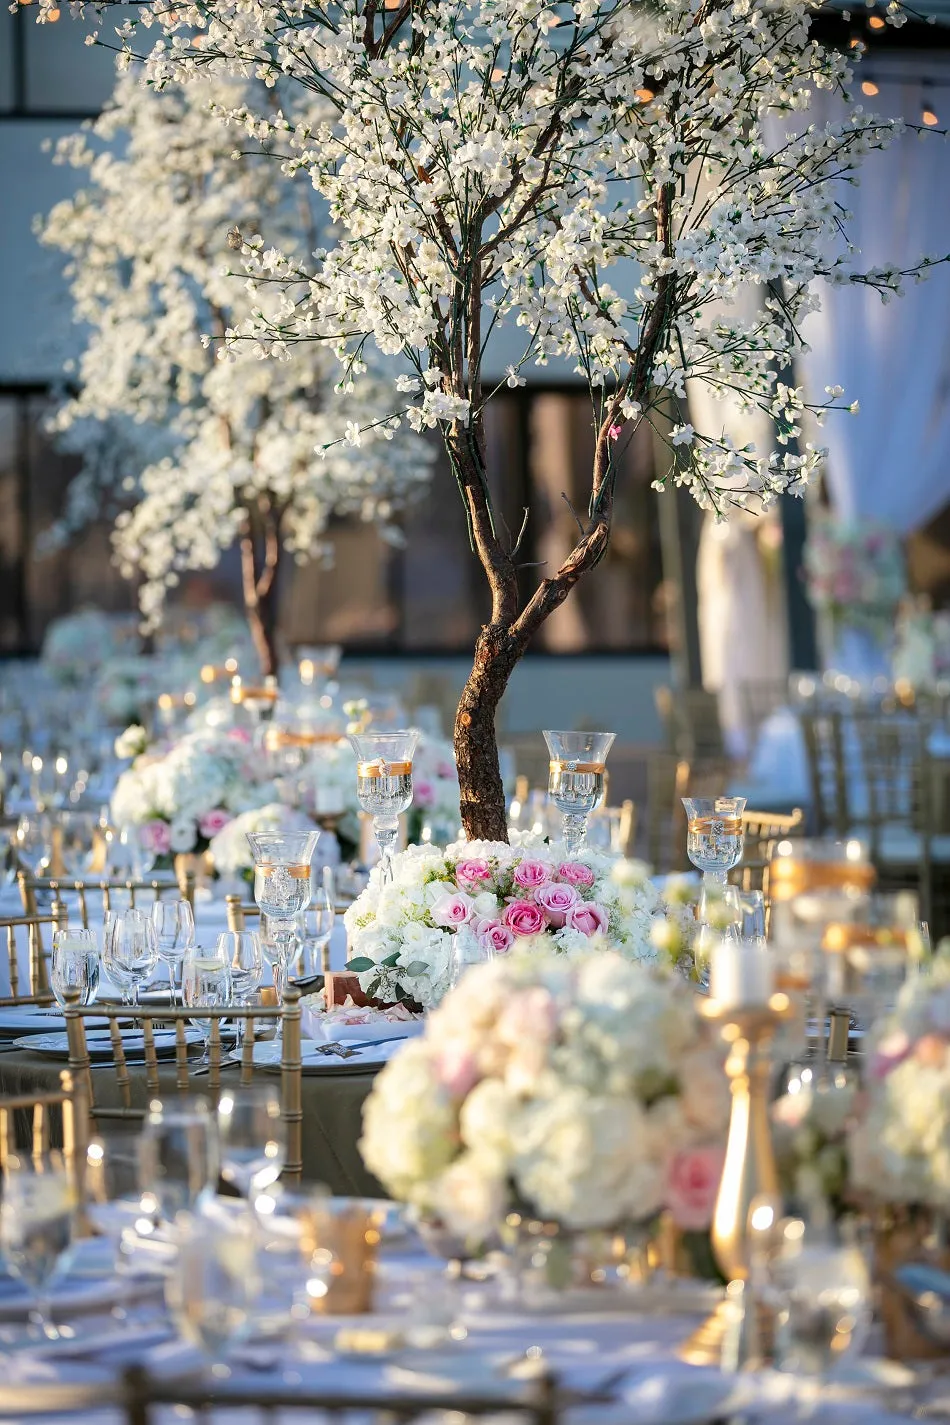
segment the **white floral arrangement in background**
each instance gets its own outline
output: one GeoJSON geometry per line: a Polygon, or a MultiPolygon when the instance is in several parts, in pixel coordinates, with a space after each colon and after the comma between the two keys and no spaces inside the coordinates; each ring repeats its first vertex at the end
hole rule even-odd
{"type": "Polygon", "coordinates": [[[472,969],[427,1021],[423,1037],[407,1043],[379,1075],[364,1108],[363,1160],[392,1194],[472,1241],[484,1241],[514,1208],[570,1229],[610,1228],[648,1220],[665,1207],[685,1230],[709,1225],[721,1171],[730,1102],[719,1050],[695,1014],[693,993],[684,982],[607,952],[579,959],[514,955],[472,969]]]}
{"type": "Polygon", "coordinates": [[[383,1002],[409,998],[427,1008],[439,1003],[449,988],[454,938],[459,931],[475,936],[491,954],[505,955],[521,940],[535,948],[571,956],[605,945],[630,960],[656,964],[659,954],[651,939],[655,921],[665,917],[666,907],[642,863],[630,863],[589,848],[571,856],[563,843],[522,835],[516,843],[456,841],[444,850],[430,846],[411,847],[392,858],[392,880],[384,883],[379,868],[373,869],[369,884],[344,915],[351,957],[347,967],[358,973],[362,992],[383,1002]]]}
{"type": "MultiPolygon", "coordinates": [[[[118,779],[111,801],[111,817],[117,826],[135,825],[141,828],[144,842],[157,857],[204,850],[236,815],[276,800],[274,784],[260,779],[260,760],[246,736],[239,728],[226,731],[206,730],[187,733],[166,750],[145,750],[118,779]]],[[[132,728],[116,745],[139,742],[132,728]]]]}
{"type": "MultiPolygon", "coordinates": [[[[452,826],[452,841],[458,836],[460,829],[460,791],[457,767],[453,745],[446,739],[423,734],[418,744],[413,759],[413,802],[409,814],[409,841],[422,842],[424,829],[427,824],[435,828],[452,826]]],[[[436,835],[433,840],[442,839],[436,835]]]]}
{"type": "Polygon", "coordinates": [[[59,681],[72,685],[84,683],[110,659],[124,650],[137,651],[139,641],[134,621],[125,616],[106,613],[98,609],[88,608],[52,621],[46,630],[41,651],[41,662],[59,681]]]}
{"type": "Polygon", "coordinates": [[[814,608],[828,616],[835,625],[864,627],[876,635],[890,632],[896,609],[907,589],[906,568],[901,541],[890,527],[867,521],[847,521],[829,515],[812,515],[804,553],[804,567],[808,597],[814,608]]]}
{"type": "Polygon", "coordinates": [[[210,839],[209,849],[217,875],[253,881],[254,859],[247,837],[248,833],[311,831],[315,828],[312,819],[304,813],[277,802],[273,802],[238,814],[210,839]]]}
{"type": "Polygon", "coordinates": [[[907,979],[894,1012],[873,1027],[865,1081],[866,1105],[855,1123],[849,1141],[851,1186],[859,1193],[885,1203],[916,1205],[944,1210],[950,1197],[950,957],[943,953],[935,958],[929,969],[907,979]]]}

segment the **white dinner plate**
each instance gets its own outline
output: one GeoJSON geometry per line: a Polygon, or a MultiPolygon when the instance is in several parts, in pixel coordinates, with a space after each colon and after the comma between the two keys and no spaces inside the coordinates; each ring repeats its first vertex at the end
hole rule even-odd
{"type": "Polygon", "coordinates": [[[65,1025],[63,1014],[57,1006],[48,1007],[33,1005],[7,1007],[0,1010],[0,1036],[8,1036],[47,1031],[54,1027],[65,1025]]]}
{"type": "Polygon", "coordinates": [[[692,1367],[676,1362],[662,1363],[638,1371],[632,1366],[629,1380],[619,1387],[617,1404],[583,1406],[571,1412],[578,1425],[708,1425],[711,1421],[728,1417],[731,1407],[731,1398],[737,1395],[736,1380],[711,1367],[692,1367]]]}
{"type": "MultiPolygon", "coordinates": [[[[352,1053],[344,1057],[321,1052],[321,1046],[315,1041],[302,1041],[301,1056],[303,1072],[309,1075],[314,1074],[368,1071],[381,1067],[399,1050],[405,1041],[400,1039],[376,1043],[364,1048],[354,1048],[352,1053]]],[[[280,1072],[282,1047],[279,1041],[267,1040],[254,1043],[254,1064],[267,1071],[280,1072]]],[[[241,1063],[242,1051],[234,1050],[231,1054],[232,1061],[241,1063]]]]}
{"type": "MultiPolygon", "coordinates": [[[[68,1035],[64,1032],[33,1034],[13,1041],[15,1046],[55,1058],[69,1058],[68,1035]]],[[[111,1062],[114,1056],[110,1031],[106,1029],[87,1029],[86,1042],[91,1062],[111,1062]]],[[[122,1034],[122,1043],[127,1060],[145,1060],[144,1035],[142,1031],[125,1030],[122,1034]]],[[[154,1030],[153,1035],[157,1058],[173,1058],[175,1053],[176,1035],[175,1030],[154,1030]]],[[[198,1031],[190,1030],[186,1032],[186,1042],[192,1044],[200,1042],[198,1031]]]]}
{"type": "Polygon", "coordinates": [[[314,1040],[318,1042],[338,1042],[377,1043],[414,1037],[423,1033],[425,1021],[421,1017],[412,1021],[375,1021],[363,1024],[351,1024],[327,1022],[322,1014],[315,1013],[310,1015],[308,1027],[314,1040]]]}

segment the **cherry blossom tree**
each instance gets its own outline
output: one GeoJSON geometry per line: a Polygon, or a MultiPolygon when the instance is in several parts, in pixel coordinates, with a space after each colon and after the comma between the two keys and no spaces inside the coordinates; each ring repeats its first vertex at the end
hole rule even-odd
{"type": "MultiPolygon", "coordinates": [[[[333,514],[356,514],[395,538],[395,508],[418,492],[430,473],[432,450],[422,438],[389,422],[392,384],[363,365],[344,374],[328,347],[314,342],[298,348],[289,362],[260,362],[248,351],[217,361],[214,343],[260,308],[240,276],[228,274],[238,229],[252,234],[263,224],[280,241],[310,249],[317,242],[316,203],[308,183],[284,177],[275,158],[281,151],[266,126],[239,146],[215,110],[268,101],[265,87],[253,80],[205,75],[196,84],[159,93],[128,73],[119,79],[111,107],[89,130],[62,140],[55,156],[85,172],[86,187],[54,208],[42,229],[42,240],[67,252],[74,312],[89,332],[77,369],[79,392],[59,408],[53,424],[85,459],[54,537],[64,538],[111,499],[130,506],[117,514],[113,545],[123,573],[142,575],[139,597],[147,628],[158,623],[166,595],[184,570],[213,568],[228,547],[240,546],[245,609],[264,674],[276,672],[277,578],[284,550],[302,560],[328,555],[327,523],[333,514]]],[[[317,106],[301,91],[301,99],[312,116],[317,106]]]]}
{"type": "MultiPolygon", "coordinates": [[[[256,78],[276,94],[301,90],[326,107],[312,122],[275,103],[231,107],[233,128],[288,148],[285,174],[306,173],[335,223],[335,240],[310,253],[242,232],[241,250],[255,295],[253,312],[225,333],[227,351],[254,350],[279,362],[314,344],[329,343],[347,373],[359,367],[371,347],[403,361],[401,422],[441,431],[492,599],[454,725],[463,822],[470,837],[505,838],[506,818],[495,736],[495,712],[514,668],[544,621],[603,557],[609,542],[620,443],[644,421],[667,433],[671,462],[656,483],[685,485],[706,509],[759,508],[786,491],[800,493],[823,455],[802,437],[802,417],[844,404],[837,387],[811,401],[788,380],[806,314],[818,304],[820,282],[866,282],[890,295],[908,273],[863,270],[847,235],[846,188],[868,150],[886,145],[896,127],[854,107],[838,126],[809,126],[806,111],[814,88],[848,89],[848,60],[810,37],[811,6],[799,0],[767,5],[749,0],[473,0],[154,0],[118,33],[129,60],[138,55],[152,84],[189,83],[208,73],[256,78]],[[526,599],[519,593],[520,534],[506,530],[493,509],[487,476],[484,424],[491,338],[504,327],[522,346],[501,384],[521,385],[526,368],[565,358],[590,389],[596,438],[587,507],[577,511],[577,542],[559,568],[543,568],[526,599]],[[767,414],[778,430],[777,450],[737,449],[722,431],[667,419],[690,381],[767,414]]],[[[888,18],[903,19],[896,0],[888,18]]]]}

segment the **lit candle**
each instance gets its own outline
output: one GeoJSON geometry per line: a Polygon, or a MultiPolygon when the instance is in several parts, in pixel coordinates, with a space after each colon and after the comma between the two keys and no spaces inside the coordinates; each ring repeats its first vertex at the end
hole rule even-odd
{"type": "Polygon", "coordinates": [[[710,968],[710,997],[725,1008],[765,1005],[768,1001],[774,989],[774,971],[772,955],[766,944],[760,941],[742,940],[727,937],[720,940],[712,949],[710,968]]]}

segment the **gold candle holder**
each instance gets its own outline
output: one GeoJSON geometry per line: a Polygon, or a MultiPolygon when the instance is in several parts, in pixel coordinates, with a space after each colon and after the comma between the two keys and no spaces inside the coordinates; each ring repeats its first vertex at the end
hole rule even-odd
{"type": "MultiPolygon", "coordinates": [[[[795,1009],[787,994],[775,994],[762,1006],[723,1006],[711,999],[702,1001],[699,1011],[703,1018],[717,1026],[729,1047],[725,1070],[731,1085],[731,1111],[724,1166],[714,1211],[711,1236],[712,1246],[719,1267],[730,1282],[748,1281],[751,1254],[747,1228],[751,1204],[772,1200],[777,1217],[781,1214],[781,1200],[769,1121],[770,1044],[780,1024],[794,1016],[795,1009]]],[[[681,1358],[692,1364],[712,1364],[720,1362],[724,1337],[730,1326],[735,1304],[724,1301],[680,1349],[681,1358]]]]}

